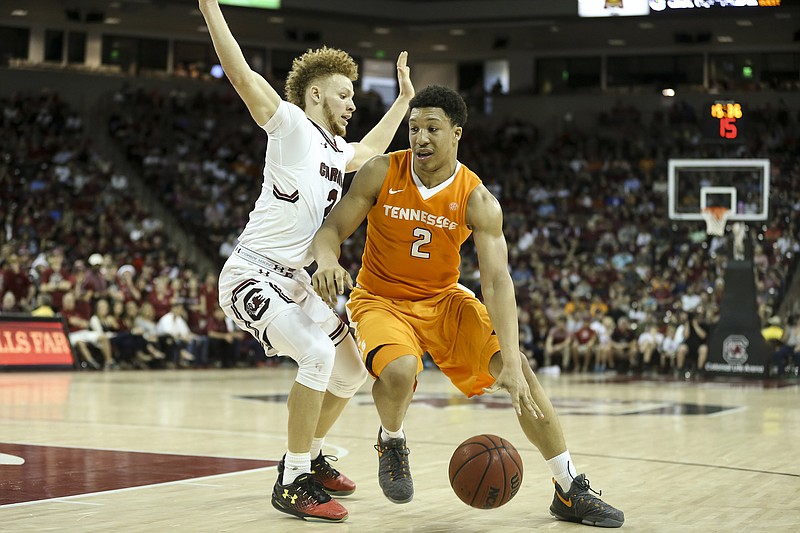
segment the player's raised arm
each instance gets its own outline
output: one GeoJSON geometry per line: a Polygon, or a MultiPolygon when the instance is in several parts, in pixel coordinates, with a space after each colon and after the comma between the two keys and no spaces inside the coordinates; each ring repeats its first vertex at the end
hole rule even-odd
{"type": "Polygon", "coordinates": [[[355,150],[354,156],[346,168],[348,172],[357,170],[370,158],[384,153],[388,147],[401,121],[405,118],[409,102],[415,93],[410,77],[410,69],[407,65],[408,52],[404,51],[399,54],[397,62],[397,73],[399,88],[398,97],[387,112],[373,129],[358,143],[352,143],[355,150]]]}
{"type": "Polygon", "coordinates": [[[356,174],[348,191],[329,214],[316,234],[311,245],[311,251],[317,263],[317,269],[312,278],[312,283],[315,290],[322,298],[334,305],[338,294],[343,294],[345,288],[352,288],[352,280],[350,274],[339,263],[342,242],[356,230],[366,217],[370,209],[375,203],[389,167],[389,156],[378,156],[366,162],[356,174]]]}
{"type": "Polygon", "coordinates": [[[262,76],[251,69],[225,20],[217,0],[199,0],[199,8],[206,22],[216,52],[226,75],[246,105],[256,123],[262,126],[270,119],[275,112],[281,100],[280,96],[275,90],[262,76]]]}

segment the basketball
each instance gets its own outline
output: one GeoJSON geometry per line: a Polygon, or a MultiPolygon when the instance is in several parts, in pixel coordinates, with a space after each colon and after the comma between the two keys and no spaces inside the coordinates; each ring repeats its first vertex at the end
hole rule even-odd
{"type": "Polygon", "coordinates": [[[499,507],[511,500],[520,488],[523,476],[523,465],[519,454],[513,445],[497,435],[481,434],[470,438],[460,444],[453,453],[449,465],[449,477],[451,486],[456,494],[464,503],[479,509],[491,509],[499,507]]]}

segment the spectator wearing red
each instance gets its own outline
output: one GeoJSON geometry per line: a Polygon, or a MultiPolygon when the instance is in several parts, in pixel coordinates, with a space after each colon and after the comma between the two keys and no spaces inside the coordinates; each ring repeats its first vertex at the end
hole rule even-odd
{"type": "Polygon", "coordinates": [[[201,300],[205,306],[206,311],[206,315],[210,316],[219,305],[218,301],[219,297],[218,292],[218,287],[217,276],[213,273],[208,273],[205,277],[204,281],[201,287],[201,300]]]}
{"type": "Polygon", "coordinates": [[[43,293],[49,294],[52,300],[52,306],[57,310],[61,308],[63,295],[73,288],[70,271],[64,265],[64,257],[62,249],[55,249],[47,258],[48,265],[44,269],[41,274],[39,291],[43,293]]]}
{"type": "Polygon", "coordinates": [[[5,266],[2,271],[2,280],[0,284],[3,293],[10,292],[13,294],[17,305],[24,311],[29,311],[35,292],[35,287],[31,281],[26,269],[22,269],[21,260],[17,254],[11,254],[8,258],[5,266]]]}
{"type": "Polygon", "coordinates": [[[136,270],[134,266],[130,264],[125,264],[120,266],[116,273],[116,284],[124,302],[134,302],[138,305],[142,300],[142,294],[136,284],[135,278],[136,274],[136,270]]]}
{"type": "Polygon", "coordinates": [[[205,335],[206,325],[209,315],[206,310],[206,306],[204,301],[201,286],[199,280],[193,272],[188,271],[184,277],[183,294],[183,301],[186,307],[188,314],[188,322],[192,331],[205,335]]]}
{"type": "Polygon", "coordinates": [[[101,270],[104,262],[103,256],[98,253],[92,253],[88,259],[90,267],[86,272],[82,282],[78,287],[80,299],[90,302],[93,302],[98,299],[107,297],[108,293],[108,284],[101,270]]]}
{"type": "Polygon", "coordinates": [[[568,370],[570,363],[572,348],[572,338],[567,328],[567,321],[565,317],[560,316],[555,319],[554,325],[549,328],[545,339],[544,350],[544,366],[549,367],[554,365],[553,356],[560,356],[561,369],[564,371],[568,370]]]}
{"type": "Polygon", "coordinates": [[[574,343],[573,344],[573,350],[575,354],[575,360],[576,368],[580,368],[582,372],[587,372],[594,350],[595,345],[598,339],[595,331],[591,329],[589,322],[588,317],[584,317],[583,323],[580,326],[573,334],[574,343]]]}
{"type": "Polygon", "coordinates": [[[154,307],[156,321],[168,313],[169,313],[173,302],[172,296],[168,287],[168,278],[163,276],[159,276],[153,279],[153,286],[146,300],[154,307]]]}

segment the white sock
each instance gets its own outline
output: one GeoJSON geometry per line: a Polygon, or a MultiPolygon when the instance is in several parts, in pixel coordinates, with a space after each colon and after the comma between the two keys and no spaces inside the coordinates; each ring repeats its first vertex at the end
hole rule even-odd
{"type": "Polygon", "coordinates": [[[319,456],[323,446],[324,441],[324,437],[322,438],[313,438],[311,443],[310,456],[313,461],[315,459],[319,456]]]}
{"type": "Polygon", "coordinates": [[[283,474],[282,484],[286,485],[294,482],[297,477],[305,473],[311,473],[311,459],[309,453],[294,453],[287,451],[284,461],[285,468],[283,474]]]}
{"type": "Polygon", "coordinates": [[[405,437],[402,424],[398,431],[390,431],[386,430],[382,425],[381,428],[381,439],[384,443],[390,439],[403,438],[405,437]]]}
{"type": "Polygon", "coordinates": [[[577,473],[568,450],[546,461],[553,474],[553,476],[563,492],[569,492],[573,478],[577,477],[577,473]]]}

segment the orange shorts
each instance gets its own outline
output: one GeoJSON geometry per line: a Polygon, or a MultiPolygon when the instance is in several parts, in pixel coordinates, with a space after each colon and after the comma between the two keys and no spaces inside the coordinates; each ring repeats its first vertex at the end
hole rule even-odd
{"type": "Polygon", "coordinates": [[[370,293],[358,286],[352,290],[347,307],[348,315],[367,369],[373,377],[378,378],[382,370],[392,361],[402,356],[413,355],[418,358],[417,373],[423,370],[422,355],[427,351],[440,369],[462,393],[469,397],[480,394],[495,381],[489,372],[489,363],[493,355],[501,350],[485,306],[463,287],[454,287],[432,298],[416,301],[387,299],[370,293]]]}

